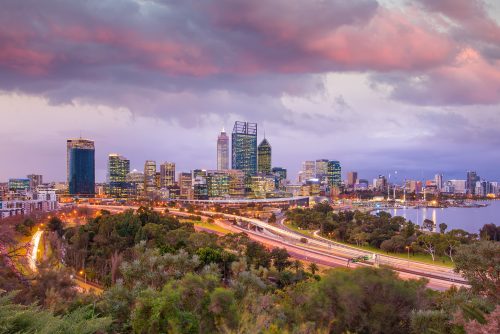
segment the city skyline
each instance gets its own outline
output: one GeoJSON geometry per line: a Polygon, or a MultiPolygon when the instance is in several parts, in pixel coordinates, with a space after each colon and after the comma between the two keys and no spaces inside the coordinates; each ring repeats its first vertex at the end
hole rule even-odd
{"type": "Polygon", "coordinates": [[[264,9],[249,1],[215,1],[197,6],[189,1],[172,3],[125,1],[118,2],[93,0],[81,3],[31,2],[29,6],[6,0],[0,21],[5,28],[0,30],[0,107],[2,119],[0,154],[4,162],[0,170],[0,180],[36,173],[43,174],[47,180],[61,181],[65,180],[64,140],[81,136],[96,141],[96,181],[103,182],[106,176],[107,154],[118,151],[131,161],[131,169],[140,169],[145,160],[174,161],[179,172],[198,168],[215,169],[214,140],[221,127],[230,128],[235,121],[243,119],[262,125],[273,147],[273,165],[287,167],[289,178],[294,178],[305,160],[332,159],[341,161],[345,171],[356,170],[361,177],[368,179],[397,170],[408,178],[430,179],[437,172],[457,179],[468,170],[476,170],[486,179],[500,179],[500,171],[494,162],[500,161],[500,134],[497,128],[500,121],[500,3],[496,1],[381,1],[361,0],[349,1],[299,2],[294,7],[282,0],[273,1],[264,9]]]}

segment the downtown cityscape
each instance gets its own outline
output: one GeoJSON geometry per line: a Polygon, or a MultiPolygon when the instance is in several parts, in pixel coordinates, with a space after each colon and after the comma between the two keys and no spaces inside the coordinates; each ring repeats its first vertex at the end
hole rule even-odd
{"type": "Polygon", "coordinates": [[[212,0],[206,1],[130,0],[43,1],[29,0],[0,0],[0,330],[0,334],[29,333],[116,334],[120,333],[233,334],[340,334],[349,333],[402,334],[475,334],[500,332],[500,20],[500,2],[491,0],[212,0]]]}

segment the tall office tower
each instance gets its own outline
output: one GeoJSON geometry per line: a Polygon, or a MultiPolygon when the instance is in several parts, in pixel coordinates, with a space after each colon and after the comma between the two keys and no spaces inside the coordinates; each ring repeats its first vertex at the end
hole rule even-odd
{"type": "Polygon", "coordinates": [[[339,161],[329,161],[328,164],[327,178],[328,184],[330,188],[334,188],[335,187],[340,188],[342,180],[341,177],[341,166],[339,161]]]}
{"type": "Polygon", "coordinates": [[[443,175],[441,174],[436,174],[434,180],[438,191],[441,192],[444,186],[443,179],[443,175]]]}
{"type": "Polygon", "coordinates": [[[161,188],[165,188],[170,187],[175,185],[175,163],[169,162],[164,162],[164,163],[160,165],[160,180],[161,188]]]}
{"type": "Polygon", "coordinates": [[[38,186],[43,184],[43,177],[42,175],[34,174],[29,174],[31,175],[27,175],[27,177],[30,181],[30,190],[34,191],[37,187],[38,186]]]}
{"type": "Polygon", "coordinates": [[[184,199],[192,199],[192,177],[191,173],[179,173],[179,178],[178,176],[180,191],[180,197],[184,199]]]}
{"type": "Polygon", "coordinates": [[[271,173],[272,148],[266,138],[264,138],[258,147],[258,172],[266,175],[270,175],[271,173]]]}
{"type": "Polygon", "coordinates": [[[356,172],[348,172],[347,177],[347,186],[351,188],[355,187],[354,186],[357,182],[358,177],[358,173],[356,172]]]}
{"type": "Polygon", "coordinates": [[[247,189],[249,189],[251,185],[251,176],[256,175],[257,171],[257,124],[253,123],[236,121],[233,128],[232,137],[232,169],[242,170],[245,174],[245,184],[247,189]]]}
{"type": "Polygon", "coordinates": [[[225,170],[229,169],[229,138],[223,128],[217,140],[217,169],[220,170],[225,170]]]}
{"type": "Polygon", "coordinates": [[[315,163],[315,177],[319,179],[320,181],[324,181],[325,178],[327,174],[328,168],[328,159],[317,159],[315,163]]]}
{"type": "Polygon", "coordinates": [[[480,178],[475,171],[467,171],[467,182],[466,186],[467,190],[467,193],[470,194],[474,195],[475,194],[476,182],[480,181],[480,178]]]}
{"type": "Polygon", "coordinates": [[[130,187],[129,190],[129,194],[137,196],[142,196],[144,192],[144,173],[141,172],[135,169],[134,170],[127,174],[126,177],[126,182],[128,187],[130,187]]]}
{"type": "Polygon", "coordinates": [[[67,140],[67,181],[69,188],[69,195],[82,195],[91,196],[95,194],[95,150],[94,141],[83,139],[71,139],[67,140]]]}
{"type": "Polygon", "coordinates": [[[316,178],[316,166],[315,161],[304,161],[302,164],[302,169],[301,180],[299,180],[299,182],[304,183],[308,180],[315,178],[316,178]]]}
{"type": "Polygon", "coordinates": [[[118,154],[113,153],[108,155],[108,171],[107,175],[109,186],[109,194],[116,197],[124,197],[127,192],[127,185],[126,178],[130,171],[130,161],[124,157],[118,154]]]}
{"type": "Polygon", "coordinates": [[[148,195],[152,193],[156,188],[156,162],[154,161],[148,160],[145,162],[144,169],[144,190],[148,195]]]}

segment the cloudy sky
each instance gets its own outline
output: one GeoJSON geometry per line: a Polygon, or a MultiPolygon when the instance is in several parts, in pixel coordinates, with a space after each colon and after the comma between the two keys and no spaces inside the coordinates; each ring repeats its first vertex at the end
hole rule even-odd
{"type": "Polygon", "coordinates": [[[344,170],[358,170],[361,177],[368,178],[398,170],[401,178],[428,177],[440,171],[450,178],[462,177],[466,169],[473,169],[486,179],[500,180],[500,3],[495,0],[416,0],[412,1],[334,0],[98,0],[76,1],[54,0],[0,0],[0,181],[34,172],[44,174],[47,180],[65,180],[65,139],[82,136],[96,141],[97,178],[104,181],[107,153],[118,152],[129,158],[133,168],[142,169],[145,159],[176,162],[179,170],[187,171],[193,168],[216,168],[216,137],[222,126],[230,131],[235,120],[258,122],[260,141],[264,131],[273,148],[273,165],[287,167],[294,178],[303,160],[322,158],[341,160],[344,170]]]}

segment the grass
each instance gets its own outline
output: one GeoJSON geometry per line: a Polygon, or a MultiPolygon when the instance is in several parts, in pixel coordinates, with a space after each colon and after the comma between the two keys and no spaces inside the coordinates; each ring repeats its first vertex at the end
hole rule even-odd
{"type": "MultiPolygon", "coordinates": [[[[427,254],[418,253],[414,254],[410,254],[409,260],[430,264],[453,268],[454,264],[448,257],[444,257],[436,256],[436,261],[432,261],[431,255],[427,254]]],[[[332,241],[362,250],[368,251],[374,253],[391,256],[398,258],[404,259],[408,259],[407,253],[394,253],[390,252],[388,253],[377,248],[373,246],[367,245],[359,246],[348,243],[335,240],[332,241]]],[[[301,229],[293,225],[288,222],[285,222],[285,225],[292,230],[302,234],[309,237],[314,237],[313,230],[307,230],[301,229]]]]}
{"type": "Polygon", "coordinates": [[[180,219],[181,222],[184,223],[190,222],[197,226],[217,232],[226,234],[228,233],[232,233],[231,231],[215,224],[216,223],[209,223],[205,221],[195,221],[187,219],[180,219]]]}

